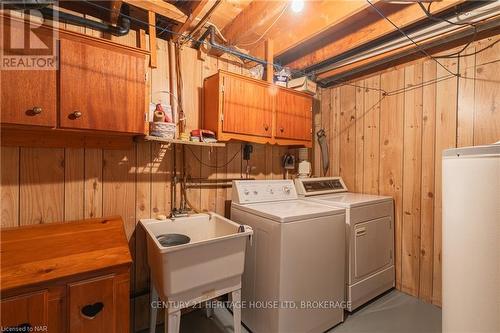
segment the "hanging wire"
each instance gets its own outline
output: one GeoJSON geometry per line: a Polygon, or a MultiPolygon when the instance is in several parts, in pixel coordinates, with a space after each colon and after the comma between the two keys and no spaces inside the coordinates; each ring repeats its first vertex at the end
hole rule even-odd
{"type": "Polygon", "coordinates": [[[449,24],[462,27],[465,26],[473,27],[474,31],[473,35],[470,41],[463,46],[463,48],[456,52],[445,55],[440,55],[435,58],[449,58],[460,57],[460,54],[466,50],[475,40],[477,36],[478,32],[477,25],[469,22],[460,22],[462,23],[453,22],[444,18],[440,18],[433,15],[430,11],[432,1],[428,6],[426,10],[425,6],[420,2],[418,2],[419,6],[428,18],[436,22],[445,22],[449,24]]]}
{"type": "Polygon", "coordinates": [[[406,33],[400,28],[389,18],[376,7],[370,0],[366,0],[369,5],[384,19],[387,21],[404,36],[413,44],[416,46],[419,51],[428,57],[433,60],[441,67],[449,73],[455,76],[460,76],[460,74],[458,73],[454,73],[445,66],[434,57],[425,50],[406,33]]]}
{"type": "MultiPolygon", "coordinates": [[[[161,30],[158,34],[160,36],[164,33],[169,33],[173,35],[180,36],[184,36],[183,34],[172,30],[167,27],[162,27],[155,24],[151,24],[126,14],[120,12],[120,15],[131,20],[146,26],[161,30]]],[[[200,41],[193,36],[185,36],[187,41],[197,42],[206,46],[211,46],[209,42],[205,40],[204,41],[200,41]]],[[[89,5],[111,12],[113,11],[108,8],[100,5],[96,3],[91,2],[88,0],[81,0],[89,5]]],[[[294,69],[290,68],[290,71],[297,75],[302,76],[311,76],[311,75],[302,70],[294,69]]],[[[279,64],[270,62],[263,60],[263,63],[267,65],[272,65],[273,67],[279,69],[284,67],[279,64]]],[[[238,51],[233,48],[229,46],[230,47],[224,47],[231,51],[238,51]]]]}
{"type": "Polygon", "coordinates": [[[205,163],[200,159],[198,157],[188,145],[187,147],[188,149],[197,161],[204,166],[211,168],[223,168],[228,166],[241,152],[239,149],[225,164],[219,166],[217,165],[210,165],[205,163]]]}

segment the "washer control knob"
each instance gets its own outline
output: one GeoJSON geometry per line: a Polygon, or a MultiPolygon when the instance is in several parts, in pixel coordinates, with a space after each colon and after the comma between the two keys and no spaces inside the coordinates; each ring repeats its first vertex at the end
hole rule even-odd
{"type": "Polygon", "coordinates": [[[250,193],[248,189],[246,189],[242,192],[246,195],[248,195],[250,193]]]}
{"type": "Polygon", "coordinates": [[[268,192],[271,194],[275,193],[274,192],[272,188],[268,188],[268,192]]]}
{"type": "Polygon", "coordinates": [[[289,186],[284,186],[283,188],[283,192],[288,195],[289,193],[290,195],[291,190],[289,186]]]}
{"type": "Polygon", "coordinates": [[[257,189],[256,191],[255,189],[253,192],[254,195],[257,195],[258,193],[257,189]]]}

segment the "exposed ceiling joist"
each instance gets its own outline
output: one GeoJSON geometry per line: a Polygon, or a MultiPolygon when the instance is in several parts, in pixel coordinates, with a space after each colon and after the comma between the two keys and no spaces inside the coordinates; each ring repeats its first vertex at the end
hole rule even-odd
{"type": "Polygon", "coordinates": [[[252,31],[261,28],[265,29],[266,25],[271,23],[274,18],[278,16],[283,9],[286,4],[287,6],[287,1],[281,0],[274,1],[253,1],[236,17],[227,25],[223,28],[222,33],[229,45],[233,45],[238,41],[247,39],[252,31]]]}
{"type": "MultiPolygon", "coordinates": [[[[375,39],[392,32],[395,30],[393,26],[382,18],[371,8],[367,8],[351,17],[347,18],[331,29],[318,41],[305,41],[300,47],[279,55],[279,60],[284,64],[296,69],[305,69],[333,57],[346,52],[356,47],[367,43],[375,39]]],[[[410,3],[403,5],[398,5],[380,1],[377,5],[397,26],[404,27],[426,18],[425,13],[420,9],[418,4],[410,3]]],[[[433,12],[439,12],[464,2],[463,0],[445,0],[447,1],[436,2],[432,8],[433,12]]]]}
{"type": "MultiPolygon", "coordinates": [[[[326,86],[331,86],[385,69],[420,58],[425,57],[421,50],[424,50],[430,54],[434,54],[440,52],[451,53],[450,48],[461,46],[470,41],[472,36],[475,34],[473,29],[470,28],[466,29],[460,29],[460,31],[447,34],[445,38],[434,38],[420,44],[419,49],[412,45],[403,48],[395,50],[354,63],[323,73],[319,76],[320,83],[326,86]]],[[[476,40],[500,34],[500,18],[494,18],[479,25],[476,37],[476,40]]]]}
{"type": "Polygon", "coordinates": [[[206,0],[199,0],[195,1],[192,1],[196,3],[192,5],[192,12],[187,18],[184,23],[174,28],[175,33],[176,33],[172,38],[173,41],[177,41],[185,32],[187,32],[195,20],[198,16],[209,3],[213,2],[214,1],[206,0]]]}
{"type": "MultiPolygon", "coordinates": [[[[295,47],[300,47],[304,42],[317,37],[340,22],[365,9],[370,5],[364,0],[340,1],[306,1],[303,11],[295,13],[288,7],[282,18],[267,33],[266,38],[272,38],[276,41],[274,47],[276,56],[277,56],[295,47]]],[[[264,57],[264,39],[249,47],[249,52],[253,55],[259,57],[264,57]]],[[[373,0],[375,4],[379,0],[373,0]]]]}
{"type": "Polygon", "coordinates": [[[117,24],[121,9],[123,1],[121,0],[114,0],[110,1],[110,23],[113,24],[117,24]]]}
{"type": "Polygon", "coordinates": [[[169,19],[181,25],[186,21],[187,17],[185,14],[172,4],[166,2],[162,0],[123,0],[123,2],[129,4],[147,11],[151,11],[156,13],[169,19]]]}

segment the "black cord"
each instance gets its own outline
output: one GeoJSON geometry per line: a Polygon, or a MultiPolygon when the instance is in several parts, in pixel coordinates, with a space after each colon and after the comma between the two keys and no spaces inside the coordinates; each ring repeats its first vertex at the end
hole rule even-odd
{"type": "Polygon", "coordinates": [[[428,18],[436,22],[444,22],[452,25],[464,27],[462,26],[469,26],[473,28],[474,32],[472,37],[470,41],[464,45],[462,49],[456,52],[445,55],[438,56],[435,58],[444,58],[442,59],[460,57],[460,54],[466,50],[476,39],[478,32],[477,25],[467,22],[457,23],[443,18],[437,17],[430,13],[430,9],[433,2],[429,3],[427,10],[424,5],[420,2],[418,2],[419,6],[428,18]]]}
{"type": "Polygon", "coordinates": [[[229,165],[236,157],[241,151],[239,150],[234,154],[228,162],[223,165],[219,166],[215,165],[210,165],[205,163],[200,159],[198,157],[192,150],[191,147],[187,146],[188,149],[198,162],[204,166],[211,168],[223,168],[229,165]]]}

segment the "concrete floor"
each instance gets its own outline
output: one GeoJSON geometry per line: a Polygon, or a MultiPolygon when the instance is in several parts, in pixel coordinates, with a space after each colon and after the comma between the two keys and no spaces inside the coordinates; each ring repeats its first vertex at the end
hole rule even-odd
{"type": "MultiPolygon", "coordinates": [[[[433,305],[425,303],[415,298],[395,290],[385,294],[347,316],[344,322],[329,330],[328,333],[351,333],[366,332],[375,333],[380,332],[388,333],[392,332],[403,333],[437,333],[441,332],[441,310],[437,307],[433,305]]],[[[209,319],[205,317],[204,311],[198,310],[194,311],[182,316],[180,333],[214,333],[233,332],[232,317],[231,313],[224,309],[215,309],[215,313],[213,317],[209,319]]],[[[157,332],[163,332],[163,326],[157,326],[157,332]]],[[[242,333],[249,333],[243,326],[242,333]]]]}

